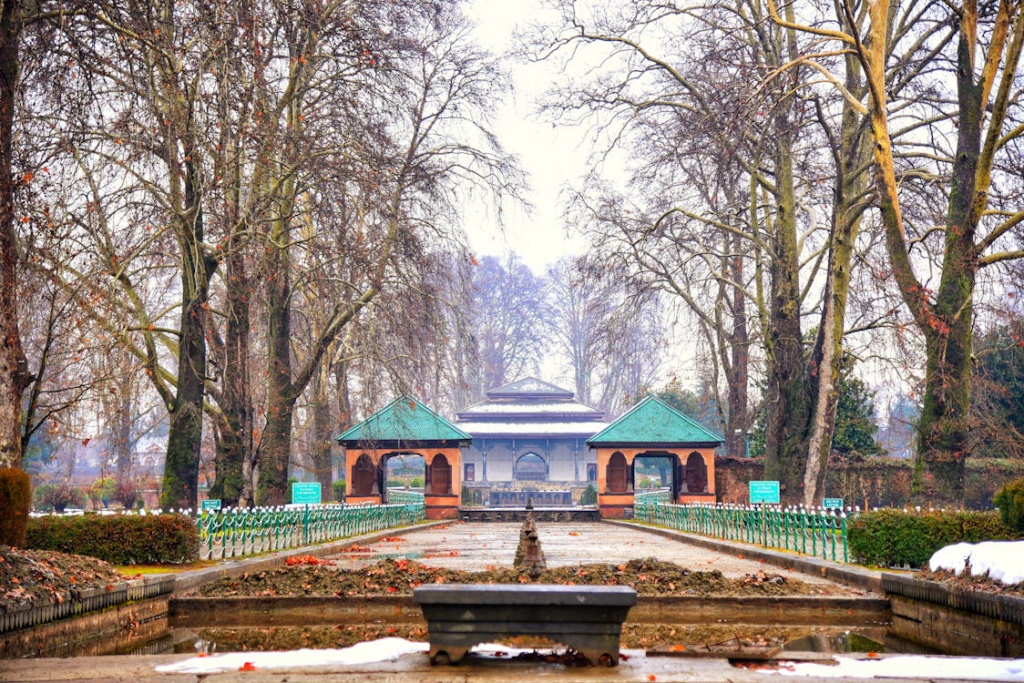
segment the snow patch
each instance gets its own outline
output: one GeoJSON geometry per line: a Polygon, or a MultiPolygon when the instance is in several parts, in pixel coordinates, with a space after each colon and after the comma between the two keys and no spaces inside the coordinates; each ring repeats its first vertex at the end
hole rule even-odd
{"type": "Polygon", "coordinates": [[[200,674],[239,670],[248,664],[257,669],[281,669],[317,666],[348,666],[394,660],[408,654],[429,652],[428,643],[410,641],[400,638],[385,638],[366,642],[342,649],[328,649],[322,650],[304,649],[292,651],[264,652],[240,652],[189,658],[175,663],[156,667],[157,672],[200,674]]]}
{"type": "Polygon", "coordinates": [[[1009,682],[1024,681],[1024,660],[920,656],[910,655],[870,659],[856,659],[836,657],[837,664],[797,663],[775,670],[762,670],[763,672],[791,676],[813,676],[835,678],[874,678],[951,679],[1009,682]]]}
{"type": "Polygon", "coordinates": [[[982,576],[986,574],[992,579],[1007,585],[1012,585],[1024,582],[1024,541],[989,541],[976,544],[960,543],[945,547],[936,552],[929,561],[931,571],[946,570],[960,575],[969,564],[972,576],[982,576]]]}

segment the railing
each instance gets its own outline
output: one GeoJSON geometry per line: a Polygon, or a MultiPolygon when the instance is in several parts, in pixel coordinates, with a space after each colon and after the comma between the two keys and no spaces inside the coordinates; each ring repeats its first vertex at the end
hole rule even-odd
{"type": "Polygon", "coordinates": [[[201,510],[196,520],[200,537],[200,559],[223,559],[276,551],[407,525],[424,519],[426,509],[422,496],[417,501],[404,504],[372,505],[355,505],[296,506],[265,508],[230,508],[217,511],[201,510]]]}
{"type": "Polygon", "coordinates": [[[636,493],[634,497],[634,504],[657,502],[662,503],[669,503],[671,500],[671,491],[668,489],[659,489],[657,490],[647,491],[636,493]]]}
{"type": "Polygon", "coordinates": [[[835,561],[848,562],[846,513],[799,508],[785,509],[777,506],[759,507],[732,505],[689,504],[685,505],[668,504],[656,499],[637,497],[634,507],[635,520],[678,530],[807,554],[835,561]]]}
{"type": "Polygon", "coordinates": [[[410,504],[415,505],[420,504],[424,504],[425,496],[423,492],[401,489],[389,488],[387,494],[388,504],[410,504]]]}

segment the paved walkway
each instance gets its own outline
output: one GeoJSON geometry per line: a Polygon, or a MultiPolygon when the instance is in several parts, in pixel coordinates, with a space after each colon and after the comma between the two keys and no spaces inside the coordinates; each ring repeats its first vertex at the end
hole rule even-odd
{"type": "MultiPolygon", "coordinates": [[[[820,577],[771,566],[736,555],[703,548],[651,533],[639,528],[593,522],[574,523],[538,523],[538,535],[549,567],[601,562],[622,563],[634,559],[651,557],[701,571],[719,570],[727,577],[736,578],[762,570],[813,583],[833,583],[820,577]]],[[[396,541],[379,541],[368,546],[372,552],[338,554],[332,557],[340,567],[350,568],[366,566],[386,557],[413,559],[430,566],[473,571],[512,565],[522,524],[513,523],[455,523],[448,525],[405,533],[396,541]]]]}

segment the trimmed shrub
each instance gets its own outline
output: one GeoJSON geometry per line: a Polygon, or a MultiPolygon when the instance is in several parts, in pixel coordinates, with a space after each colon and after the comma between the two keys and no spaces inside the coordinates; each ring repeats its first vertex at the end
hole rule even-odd
{"type": "Polygon", "coordinates": [[[101,505],[105,508],[107,508],[114,495],[116,488],[116,482],[114,478],[110,477],[105,477],[101,478],[97,478],[93,483],[89,491],[89,497],[92,502],[94,509],[98,509],[101,505]]]}
{"type": "Polygon", "coordinates": [[[36,506],[40,509],[46,511],[64,512],[66,508],[85,508],[87,499],[85,492],[66,481],[55,484],[43,484],[37,487],[35,493],[36,506]]]}
{"type": "Polygon", "coordinates": [[[883,509],[862,514],[848,521],[849,548],[853,557],[862,564],[881,566],[899,566],[922,567],[938,549],[955,543],[1013,539],[1015,535],[995,512],[956,511],[939,511],[907,512],[896,509],[883,509]]]}
{"type": "Polygon", "coordinates": [[[580,496],[580,505],[586,506],[595,505],[597,502],[597,492],[594,486],[589,483],[580,496]]]}
{"type": "Polygon", "coordinates": [[[117,515],[105,516],[91,514],[82,516],[33,518],[28,523],[28,549],[49,550],[90,556],[118,565],[147,564],[184,564],[197,560],[199,547],[198,530],[194,521],[188,516],[176,514],[148,515],[117,515]]]}
{"type": "Polygon", "coordinates": [[[0,468],[0,517],[0,545],[6,545],[18,547],[25,547],[28,518],[31,501],[31,485],[29,475],[21,469],[13,468],[0,468]]]}
{"type": "Polygon", "coordinates": [[[1017,479],[1004,485],[996,494],[993,501],[998,509],[1002,520],[1008,527],[1018,532],[1024,532],[1024,479],[1017,479]]]}
{"type": "Polygon", "coordinates": [[[338,502],[343,502],[345,499],[345,495],[346,483],[344,479],[335,480],[332,485],[334,497],[334,500],[338,502]]]}
{"type": "Polygon", "coordinates": [[[116,482],[112,496],[113,500],[120,503],[126,511],[137,507],[137,505],[141,500],[139,493],[139,486],[138,482],[131,479],[126,479],[116,482]]]}

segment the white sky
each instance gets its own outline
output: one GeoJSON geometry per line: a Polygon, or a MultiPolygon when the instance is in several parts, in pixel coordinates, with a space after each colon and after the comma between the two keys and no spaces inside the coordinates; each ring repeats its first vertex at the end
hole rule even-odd
{"type": "MultiPolygon", "coordinates": [[[[528,64],[509,62],[516,92],[498,108],[492,127],[507,151],[516,154],[528,176],[529,188],[526,199],[533,205],[532,212],[510,205],[505,212],[503,229],[493,213],[482,206],[470,207],[467,212],[466,227],[472,249],[479,254],[500,255],[509,251],[515,252],[538,275],[561,256],[583,253],[586,242],[578,236],[568,236],[561,218],[560,193],[568,183],[575,183],[586,171],[588,150],[584,142],[585,131],[542,123],[533,114],[537,99],[557,76],[550,64],[528,64]]],[[[466,13],[477,26],[476,35],[481,46],[500,55],[513,46],[514,31],[524,29],[542,13],[539,0],[473,0],[466,7],[466,13]]]]}

